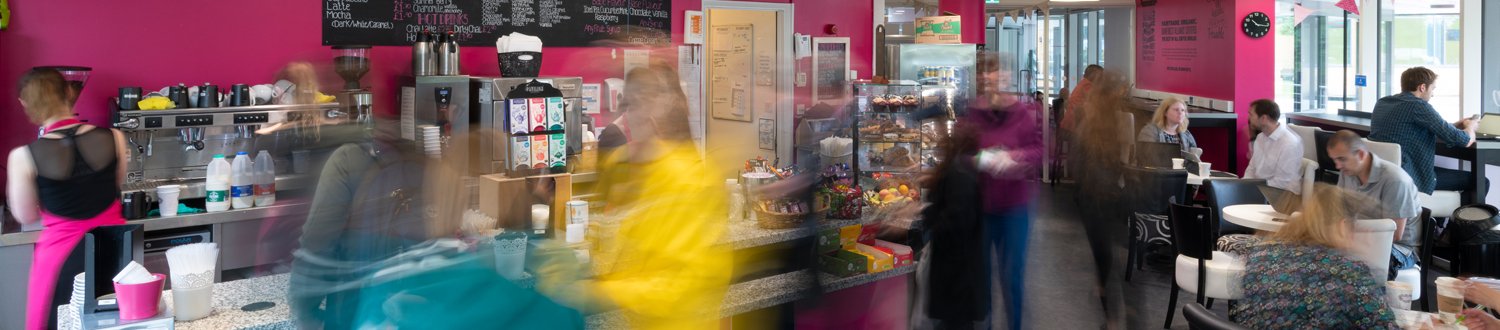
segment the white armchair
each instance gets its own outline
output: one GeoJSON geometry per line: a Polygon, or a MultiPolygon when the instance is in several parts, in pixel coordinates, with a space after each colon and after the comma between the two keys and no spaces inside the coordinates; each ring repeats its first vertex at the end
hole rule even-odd
{"type": "MultiPolygon", "coordinates": [[[[1354,220],[1354,231],[1350,248],[1350,252],[1353,257],[1363,262],[1368,266],[1373,277],[1380,283],[1386,282],[1394,233],[1397,225],[1390,219],[1373,219],[1369,220],[1354,220]]],[[[1415,228],[1407,228],[1407,230],[1418,230],[1415,228]]]]}

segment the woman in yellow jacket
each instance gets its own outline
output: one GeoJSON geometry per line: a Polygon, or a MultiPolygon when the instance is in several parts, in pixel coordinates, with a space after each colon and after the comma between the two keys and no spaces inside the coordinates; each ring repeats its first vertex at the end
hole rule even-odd
{"type": "Polygon", "coordinates": [[[726,200],[721,187],[714,184],[692,140],[688,125],[686,99],[677,82],[677,74],[663,64],[633,69],[627,76],[625,111],[628,143],[605,157],[601,183],[606,209],[589,234],[594,245],[592,257],[599,276],[581,286],[587,309],[598,311],[617,308],[627,314],[632,327],[646,329],[710,329],[718,327],[719,313],[732,271],[732,249],[720,244],[727,231],[726,200]]]}

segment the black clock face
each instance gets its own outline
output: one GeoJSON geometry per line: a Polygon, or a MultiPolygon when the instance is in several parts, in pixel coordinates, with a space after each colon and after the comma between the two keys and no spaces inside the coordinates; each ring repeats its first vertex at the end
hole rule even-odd
{"type": "Polygon", "coordinates": [[[1242,30],[1246,36],[1253,38],[1260,38],[1268,34],[1271,29],[1271,18],[1262,12],[1253,12],[1244,17],[1242,24],[1242,30]]]}

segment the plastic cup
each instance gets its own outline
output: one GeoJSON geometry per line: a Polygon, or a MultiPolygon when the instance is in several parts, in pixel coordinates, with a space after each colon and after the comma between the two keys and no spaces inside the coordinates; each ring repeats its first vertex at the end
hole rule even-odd
{"type": "Polygon", "coordinates": [[[1409,283],[1394,281],[1387,281],[1387,296],[1389,304],[1394,308],[1401,310],[1408,310],[1412,299],[1413,288],[1409,283]]]}
{"type": "Polygon", "coordinates": [[[1211,173],[1211,163],[1207,162],[1200,162],[1198,168],[1200,177],[1209,177],[1211,173]]]}
{"type": "Polygon", "coordinates": [[[1445,323],[1452,324],[1456,324],[1456,315],[1461,312],[1464,302],[1464,291],[1467,287],[1467,283],[1456,278],[1450,277],[1438,277],[1436,281],[1439,315],[1445,323]]]}
{"type": "Polygon", "coordinates": [[[579,243],[584,241],[587,225],[586,223],[575,223],[566,225],[566,233],[565,235],[566,243],[579,243]]]}
{"type": "Polygon", "coordinates": [[[519,232],[505,232],[495,237],[494,247],[495,263],[496,271],[504,277],[512,281],[524,278],[524,271],[525,257],[527,245],[527,236],[519,232]]]}
{"type": "Polygon", "coordinates": [[[177,216],[178,208],[180,192],[180,186],[176,185],[164,185],[156,188],[157,196],[159,200],[160,214],[163,217],[177,216]]]}
{"type": "Polygon", "coordinates": [[[1184,162],[1185,160],[1181,158],[1172,158],[1172,168],[1175,169],[1184,169],[1184,162]]]}
{"type": "Polygon", "coordinates": [[[137,284],[126,284],[114,283],[119,311],[120,320],[136,320],[149,318],[158,314],[163,282],[165,276],[158,273],[153,273],[154,280],[137,284]]]}
{"type": "Polygon", "coordinates": [[[209,316],[213,312],[212,303],[213,284],[192,288],[180,288],[174,287],[172,291],[175,320],[180,321],[190,321],[200,319],[209,316]]]}

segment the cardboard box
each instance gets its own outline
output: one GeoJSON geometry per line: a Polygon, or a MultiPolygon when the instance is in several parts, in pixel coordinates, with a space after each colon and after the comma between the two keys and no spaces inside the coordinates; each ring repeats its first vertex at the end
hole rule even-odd
{"type": "Polygon", "coordinates": [[[529,136],[522,135],[511,137],[511,144],[512,170],[523,169],[529,169],[532,167],[531,154],[532,150],[531,143],[531,139],[529,136]]]}
{"type": "Polygon", "coordinates": [[[529,126],[531,127],[531,131],[536,132],[545,131],[546,129],[547,112],[545,99],[537,98],[533,98],[529,99],[526,99],[529,109],[529,117],[530,115],[529,126]]]}
{"type": "Polygon", "coordinates": [[[837,250],[834,254],[820,256],[818,262],[820,271],[837,276],[848,276],[867,273],[867,257],[845,250],[837,250]]]}
{"type": "Polygon", "coordinates": [[[548,204],[552,210],[552,228],[565,228],[566,220],[566,202],[572,199],[572,175],[564,173],[522,177],[509,177],[503,174],[482,175],[478,178],[479,192],[476,203],[482,213],[498,220],[500,227],[509,229],[522,228],[529,225],[531,213],[530,204],[548,204]],[[551,192],[550,196],[536,197],[533,192],[537,186],[551,192]]]}
{"type": "Polygon", "coordinates": [[[547,112],[546,123],[548,131],[560,131],[564,130],[565,112],[565,104],[563,98],[559,97],[545,98],[547,112]]]}
{"type": "Polygon", "coordinates": [[[855,249],[851,251],[868,257],[867,270],[870,273],[876,273],[891,270],[894,266],[894,259],[891,254],[879,250],[869,245],[861,244],[856,244],[855,249]]]}
{"type": "Polygon", "coordinates": [[[909,246],[880,240],[876,240],[874,246],[884,251],[892,254],[895,268],[914,264],[913,251],[909,246]]]}
{"type": "Polygon", "coordinates": [[[962,35],[960,21],[960,16],[952,15],[954,16],[937,16],[921,17],[916,19],[914,26],[916,37],[915,42],[919,44],[957,44],[962,42],[962,35]]]}
{"type": "Polygon", "coordinates": [[[856,243],[857,245],[858,238],[862,232],[862,225],[856,224],[857,225],[846,226],[839,229],[840,235],[840,241],[841,249],[846,250],[853,250],[856,243]]]}
{"type": "Polygon", "coordinates": [[[860,234],[856,242],[860,244],[870,245],[874,245],[877,236],[880,230],[879,224],[872,223],[863,226],[860,234]]]}
{"type": "Polygon", "coordinates": [[[507,116],[509,124],[509,130],[512,135],[522,135],[530,133],[529,118],[529,109],[525,99],[510,99],[508,102],[508,112],[507,116]]]}
{"type": "Polygon", "coordinates": [[[821,231],[818,236],[818,252],[821,254],[831,254],[842,249],[840,238],[840,231],[836,228],[829,228],[821,231]]]}
{"type": "Polygon", "coordinates": [[[550,167],[561,168],[566,166],[567,151],[567,146],[564,133],[557,133],[548,135],[548,141],[549,153],[548,160],[550,167]]]}
{"type": "Polygon", "coordinates": [[[548,144],[548,139],[546,135],[535,135],[530,137],[532,146],[531,152],[532,158],[531,160],[532,168],[537,169],[544,169],[550,166],[549,157],[550,150],[548,144]]]}

